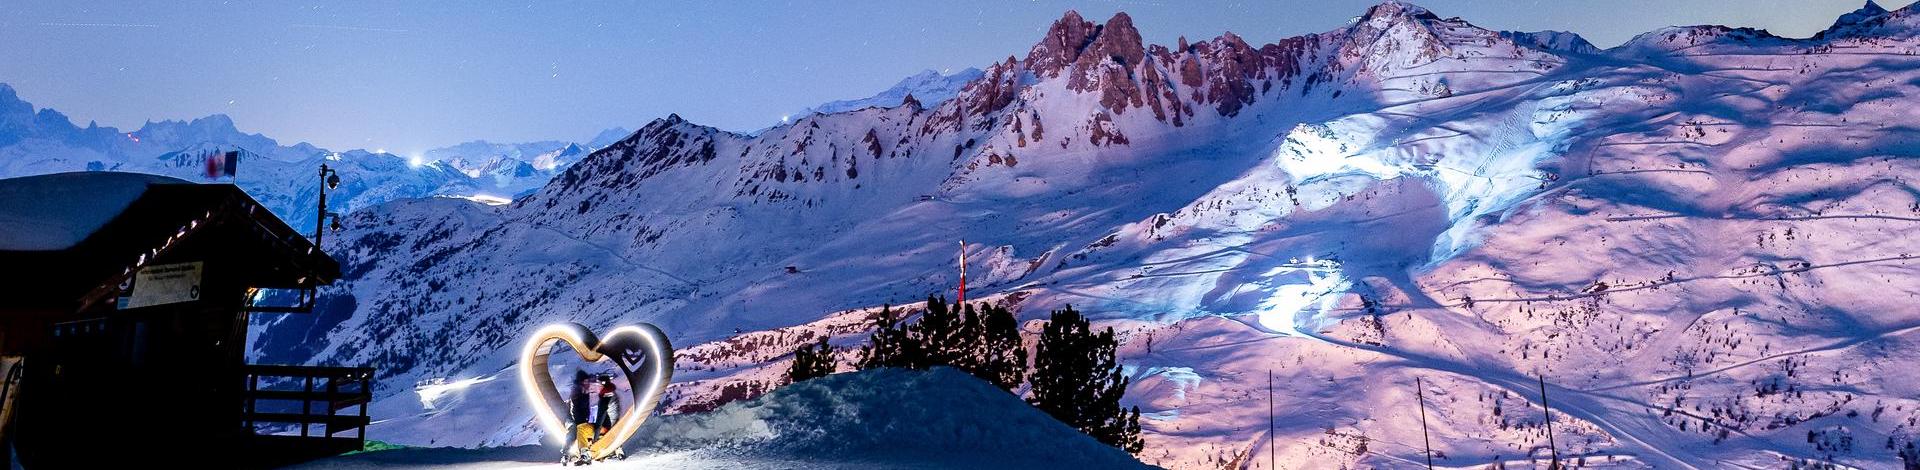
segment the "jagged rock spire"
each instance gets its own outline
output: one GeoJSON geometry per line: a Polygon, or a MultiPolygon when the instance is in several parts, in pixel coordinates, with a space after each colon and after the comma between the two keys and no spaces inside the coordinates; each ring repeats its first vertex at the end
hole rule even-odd
{"type": "Polygon", "coordinates": [[[1092,22],[1083,19],[1077,11],[1069,10],[1051,25],[1043,38],[1031,48],[1024,63],[1025,68],[1039,75],[1051,77],[1076,60],[1081,52],[1093,39],[1100,29],[1092,22]]]}

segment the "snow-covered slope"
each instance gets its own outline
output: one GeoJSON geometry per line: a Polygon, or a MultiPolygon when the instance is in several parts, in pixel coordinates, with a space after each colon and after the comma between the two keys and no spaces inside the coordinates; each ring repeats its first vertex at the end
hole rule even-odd
{"type": "Polygon", "coordinates": [[[695,412],[769,389],[792,346],[825,335],[853,345],[874,308],[952,289],[957,239],[973,247],[969,297],[1012,305],[1030,322],[1068,303],[1119,329],[1133,385],[1127,400],[1147,412],[1147,463],[1178,468],[1265,468],[1269,451],[1287,468],[1411,467],[1424,460],[1415,379],[1424,381],[1436,463],[1460,467],[1540,462],[1550,454],[1537,379],[1546,378],[1557,453],[1594,465],[1673,468],[1778,467],[1803,459],[1891,469],[1920,419],[1920,384],[1902,371],[1917,358],[1915,238],[1904,236],[1920,220],[1912,100],[1920,81],[1915,7],[1848,18],[1817,38],[1793,39],[1720,27],[1667,28],[1603,52],[1566,33],[1501,33],[1391,1],[1332,31],[1255,47],[1230,34],[1201,42],[1146,46],[1124,13],[1097,24],[1069,12],[1026,55],[989,65],[951,100],[811,116],[748,136],[667,117],[583,159],[533,194],[500,208],[447,200],[399,201],[354,215],[352,231],[335,251],[349,272],[317,315],[274,318],[256,342],[257,356],[379,366],[376,438],[463,446],[531,443],[508,369],[521,334],[548,321],[573,320],[600,327],[641,320],[661,325],[682,347],[668,411],[695,412]],[[1280,417],[1268,434],[1269,389],[1280,417]]]}

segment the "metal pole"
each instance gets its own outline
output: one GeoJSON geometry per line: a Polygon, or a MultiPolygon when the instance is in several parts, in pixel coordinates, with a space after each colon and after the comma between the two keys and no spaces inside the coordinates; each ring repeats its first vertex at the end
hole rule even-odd
{"type": "Polygon", "coordinates": [[[1272,369],[1267,370],[1267,377],[1269,396],[1269,439],[1270,469],[1277,469],[1277,451],[1274,446],[1275,417],[1274,398],[1272,369]]]}
{"type": "Polygon", "coordinates": [[[327,177],[330,170],[326,164],[322,162],[319,172],[319,182],[320,184],[318,202],[318,209],[313,240],[315,249],[320,248],[322,236],[324,234],[325,222],[327,211],[326,203],[327,191],[327,177]]]}
{"type": "Polygon", "coordinates": [[[1420,377],[1416,377],[1416,391],[1419,404],[1422,430],[1423,434],[1423,444],[1425,448],[1425,453],[1428,470],[1433,469],[1432,457],[1432,453],[1424,404],[1424,400],[1423,383],[1420,377]]]}
{"type": "Polygon", "coordinates": [[[1539,382],[1542,400],[1543,411],[1545,415],[1546,431],[1552,458],[1549,469],[1556,469],[1560,468],[1557,446],[1554,442],[1551,426],[1552,421],[1550,408],[1547,399],[1546,386],[1544,380],[1544,375],[1539,375],[1539,382]]]}
{"type": "Polygon", "coordinates": [[[358,431],[357,438],[360,442],[364,448],[366,427],[370,423],[366,420],[367,416],[367,408],[371,400],[370,379],[371,373],[358,375],[360,393],[363,397],[360,403],[359,409],[360,425],[358,431]]]}
{"type": "Polygon", "coordinates": [[[965,305],[966,277],[966,246],[964,240],[960,240],[959,267],[959,278],[956,305],[965,305]]]}

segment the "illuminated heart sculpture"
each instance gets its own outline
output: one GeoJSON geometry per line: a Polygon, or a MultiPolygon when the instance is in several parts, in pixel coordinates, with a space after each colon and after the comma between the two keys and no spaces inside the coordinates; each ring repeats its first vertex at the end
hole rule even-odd
{"type": "Polygon", "coordinates": [[[543,430],[550,436],[559,440],[565,436],[566,424],[557,413],[567,407],[549,372],[549,360],[556,343],[565,342],[588,363],[609,359],[627,376],[631,400],[608,432],[587,449],[594,460],[605,458],[621,447],[658,404],[671,377],[673,360],[672,349],[665,335],[657,327],[647,324],[618,327],[601,339],[583,325],[569,322],[546,326],[535,332],[524,348],[520,358],[520,374],[525,393],[543,430]]]}

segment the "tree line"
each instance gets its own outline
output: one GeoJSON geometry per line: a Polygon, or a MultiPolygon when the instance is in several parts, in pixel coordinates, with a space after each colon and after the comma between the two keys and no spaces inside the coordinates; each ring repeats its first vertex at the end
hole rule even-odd
{"type": "MultiPolygon", "coordinates": [[[[942,366],[958,369],[1013,393],[1028,384],[1026,402],[1098,440],[1134,454],[1142,450],[1138,406],[1129,409],[1119,404],[1129,382],[1116,359],[1117,341],[1111,328],[1095,332],[1084,315],[1069,306],[1051,312],[1037,343],[1030,371],[1027,351],[1021,339],[1017,318],[1007,308],[983,303],[976,305],[948,305],[943,297],[928,296],[925,312],[914,322],[909,322],[888,304],[874,317],[875,328],[866,346],[861,347],[856,367],[861,370],[885,367],[920,369],[942,366]]],[[[787,374],[793,383],[834,373],[836,349],[823,337],[816,343],[797,348],[787,374]]]]}

